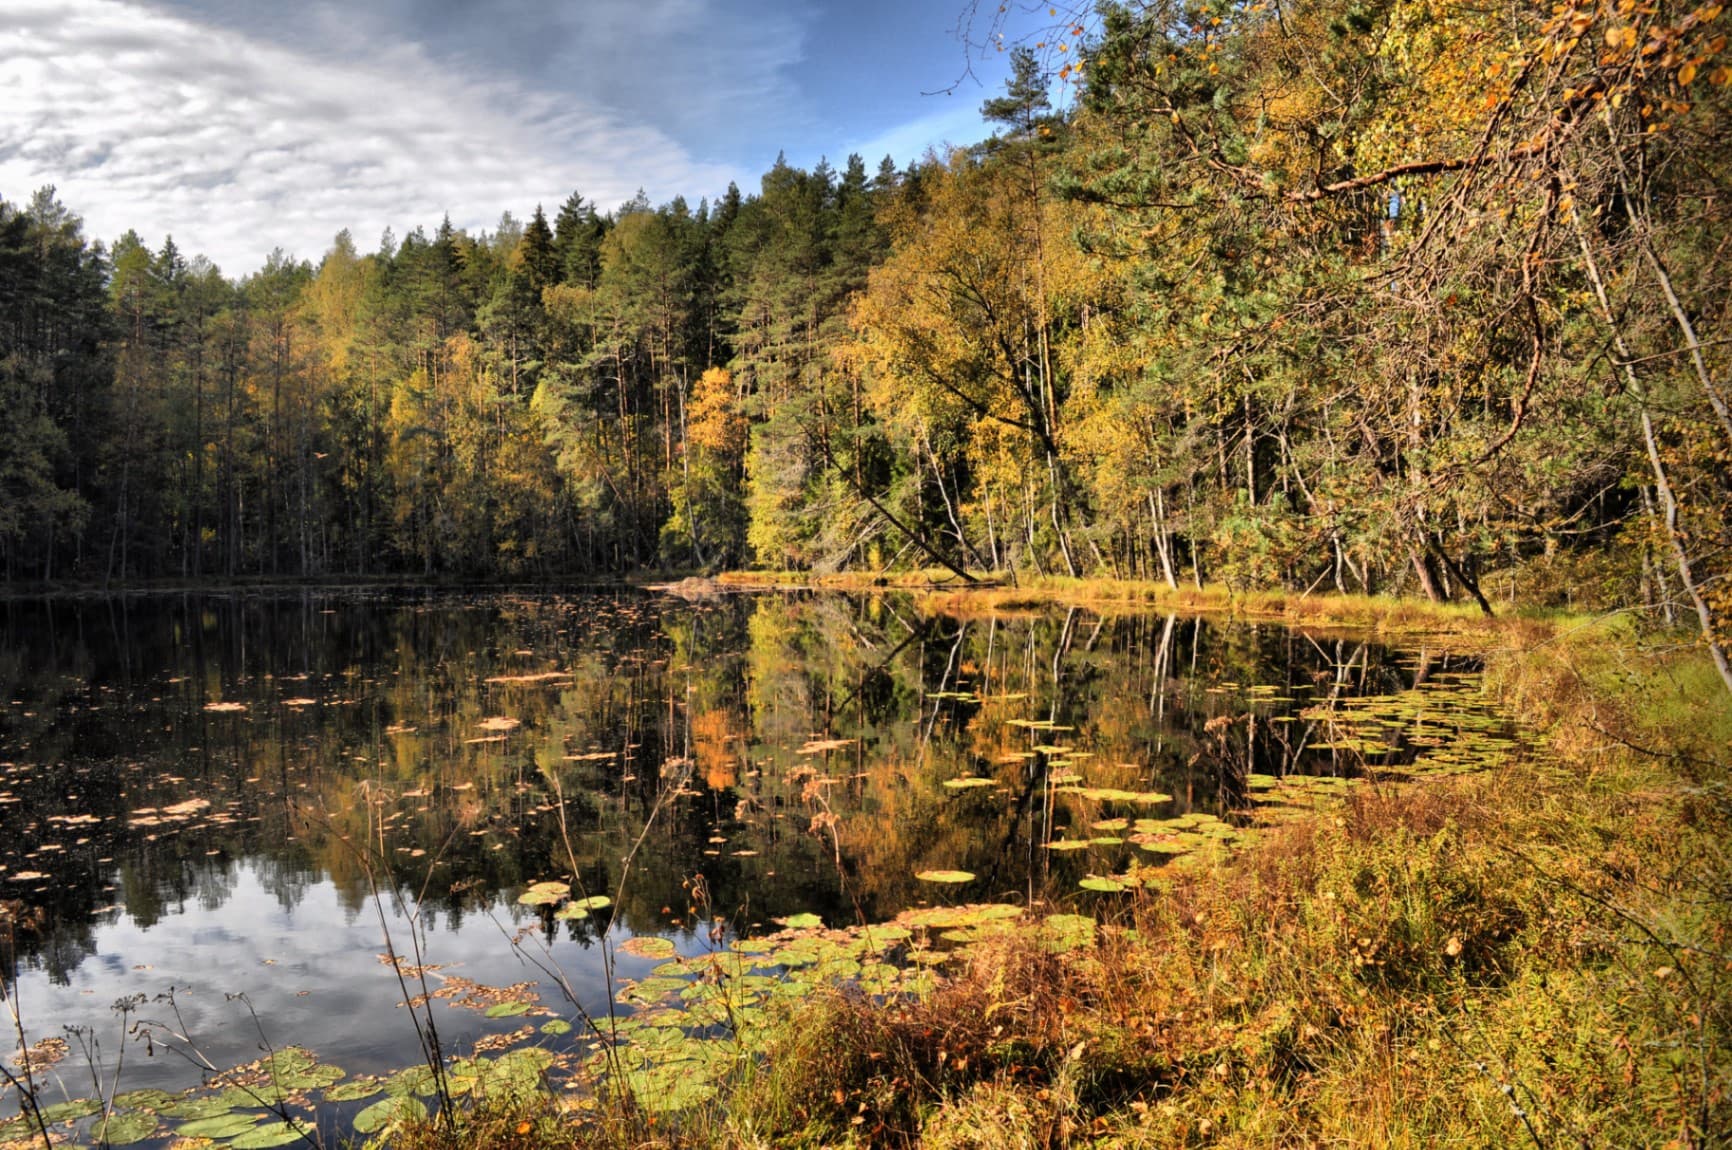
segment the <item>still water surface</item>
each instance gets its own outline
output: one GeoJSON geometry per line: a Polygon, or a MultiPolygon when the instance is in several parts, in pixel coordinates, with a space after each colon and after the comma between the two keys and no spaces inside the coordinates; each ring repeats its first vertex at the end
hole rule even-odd
{"type": "MultiPolygon", "coordinates": [[[[1048,842],[1088,835],[1101,807],[1050,785],[1055,772],[1136,795],[1171,795],[1132,813],[1226,815],[1244,806],[1250,775],[1348,773],[1357,762],[1302,712],[1324,700],[1401,692],[1422,679],[1473,670],[1463,659],[1263,625],[1055,610],[965,619],[926,616],[898,596],[734,595],[694,602],[642,592],[541,595],[328,591],[0,601],[0,890],[11,926],[5,965],[33,1038],[91,1026],[110,1066],[122,1042],[111,1003],[144,994],[141,1017],[170,1019],[219,1067],[258,1057],[261,1040],[305,1045],[353,1074],[413,1064],[418,1052],[395,975],[381,960],[386,936],[457,976],[496,986],[536,980],[550,1005],[559,997],[511,939],[536,928],[590,1013],[609,1000],[598,937],[665,936],[690,955],[812,912],[829,924],[877,922],[922,902],[1091,900],[1076,884],[1132,845],[1055,852],[1048,842]],[[516,901],[528,884],[555,878],[616,905],[579,921],[556,921],[516,901]],[[914,877],[930,869],[971,872],[973,881],[940,887],[914,877]]],[[[197,1066],[132,1045],[123,1086],[177,1089],[200,1079],[197,1066]]],[[[439,1018],[447,1048],[461,1050],[523,1021],[457,1010],[439,1018]]],[[[656,962],[618,954],[619,977],[642,977],[656,962]]],[[[75,1056],[55,1069],[68,1080],[86,1072],[75,1056]]]]}

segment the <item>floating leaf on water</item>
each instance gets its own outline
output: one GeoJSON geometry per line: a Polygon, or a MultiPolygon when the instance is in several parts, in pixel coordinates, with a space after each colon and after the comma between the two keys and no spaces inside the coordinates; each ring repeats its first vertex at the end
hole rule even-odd
{"type": "Polygon", "coordinates": [[[132,1110],[159,1110],[174,1103],[177,1097],[159,1089],[142,1089],[120,1093],[112,1100],[117,1108],[132,1110]]]}
{"type": "Polygon", "coordinates": [[[1079,886],[1086,890],[1105,893],[1121,893],[1131,888],[1126,883],[1116,878],[1089,876],[1079,881],[1079,886]]]}
{"type": "Polygon", "coordinates": [[[226,1113],[219,1116],[195,1120],[180,1125],[175,1131],[179,1136],[190,1138],[199,1137],[217,1139],[229,1139],[251,1130],[263,1116],[255,1113],[226,1113]]]}
{"type": "Polygon", "coordinates": [[[518,903],[533,906],[554,905],[569,896],[571,888],[568,883],[553,881],[534,883],[518,897],[518,903]]]}
{"type": "Polygon", "coordinates": [[[937,883],[955,884],[973,881],[976,877],[974,873],[960,870],[928,870],[917,873],[915,877],[921,881],[937,883]]]}
{"type": "Polygon", "coordinates": [[[515,718],[503,717],[491,717],[481,721],[477,725],[478,729],[491,732],[503,732],[512,730],[521,725],[521,721],[515,718]]]}
{"type": "Polygon", "coordinates": [[[823,921],[820,916],[810,913],[800,913],[777,920],[787,927],[794,929],[815,929],[823,926],[823,921]]]}
{"type": "Polygon", "coordinates": [[[1114,836],[1098,836],[1088,840],[1089,845],[1098,846],[1113,846],[1122,845],[1125,841],[1123,838],[1114,836]]]}
{"type": "Polygon", "coordinates": [[[553,916],[556,920],[569,921],[583,920],[589,918],[589,910],[574,904],[569,904],[555,912],[553,916]]]}
{"type": "Polygon", "coordinates": [[[1093,829],[1101,831],[1120,831],[1126,829],[1129,825],[1129,820],[1122,818],[1113,818],[1097,821],[1091,824],[1093,829]]]}
{"type": "Polygon", "coordinates": [[[302,1141],[305,1135],[311,1132],[308,1128],[296,1122],[275,1121],[258,1127],[232,1140],[229,1145],[235,1150],[269,1150],[269,1148],[285,1146],[302,1141]]]}
{"type": "Polygon", "coordinates": [[[205,705],[204,711],[215,713],[233,713],[242,712],[247,709],[247,705],[239,702],[214,702],[205,705]]]}
{"type": "Polygon", "coordinates": [[[570,1033],[573,1025],[562,1019],[552,1019],[541,1026],[540,1030],[542,1034],[550,1036],[560,1036],[570,1033]]]}
{"type": "Polygon", "coordinates": [[[652,977],[622,989],[616,996],[617,1001],[643,1004],[648,1005],[676,995],[687,988],[689,983],[683,979],[652,977]]]}
{"type": "Polygon", "coordinates": [[[858,740],[852,739],[824,739],[810,741],[798,749],[797,753],[801,755],[816,755],[842,749],[854,744],[858,740]]]}
{"type": "Polygon", "coordinates": [[[201,1120],[227,1115],[238,1107],[254,1105],[254,1100],[239,1091],[226,1091],[218,1095],[186,1094],[169,1106],[161,1107],[159,1112],[164,1116],[173,1119],[201,1120]]]}
{"type": "Polygon", "coordinates": [[[412,1095],[431,1095],[436,1092],[437,1084],[432,1072],[427,1066],[414,1066],[405,1069],[385,1080],[384,1089],[393,1099],[406,1098],[412,1095]]]}
{"type": "Polygon", "coordinates": [[[1047,950],[1055,954],[1094,945],[1095,920],[1088,916],[1061,914],[1049,916],[1040,923],[1039,934],[1047,950]]]}
{"type": "Polygon", "coordinates": [[[641,1107],[651,1111],[670,1112],[684,1110],[708,1100],[715,1095],[716,1088],[701,1075],[692,1073],[692,1066],[686,1062],[629,1073],[625,1076],[624,1087],[641,1107]]]}
{"type": "Polygon", "coordinates": [[[494,1004],[486,1009],[485,1016],[491,1019],[495,1019],[520,1016],[527,1013],[532,1008],[533,1004],[521,1001],[512,1001],[494,1004]]]}
{"type": "Polygon", "coordinates": [[[674,943],[668,939],[655,936],[636,936],[620,944],[618,948],[621,952],[638,957],[654,959],[671,959],[678,953],[674,943]]]}
{"type": "Polygon", "coordinates": [[[604,909],[612,905],[612,901],[608,896],[594,895],[574,900],[572,905],[586,911],[604,909]]]}
{"type": "Polygon", "coordinates": [[[865,927],[862,933],[862,941],[868,951],[883,950],[896,942],[911,937],[911,931],[905,927],[889,924],[865,927]]]}
{"type": "Polygon", "coordinates": [[[944,781],[943,786],[949,789],[958,790],[996,786],[998,782],[993,779],[974,776],[970,776],[944,781]]]}
{"type": "Polygon", "coordinates": [[[1065,839],[1048,842],[1044,845],[1046,849],[1054,851],[1069,851],[1084,850],[1088,848],[1090,844],[1087,840],[1078,840],[1065,839]]]}
{"type": "Polygon", "coordinates": [[[353,1123],[355,1132],[363,1134],[377,1133],[393,1123],[426,1119],[427,1113],[426,1107],[417,1099],[412,1097],[392,1097],[370,1105],[357,1114],[353,1123]]]}
{"type": "Polygon", "coordinates": [[[991,921],[1017,918],[1023,914],[1023,908],[1008,904],[972,904],[953,907],[922,908],[903,912],[897,919],[899,924],[940,930],[977,925],[991,921]]]}
{"type": "Polygon", "coordinates": [[[375,1078],[359,1078],[326,1088],[323,1092],[324,1101],[335,1103],[358,1101],[374,1096],[384,1090],[384,1082],[375,1078]]]}
{"type": "Polygon", "coordinates": [[[1133,803],[1143,805],[1152,805],[1172,801],[1172,795],[1159,792],[1134,792],[1113,788],[1089,788],[1073,786],[1059,787],[1059,793],[1073,794],[1091,801],[1133,803]]]}
{"type": "Polygon", "coordinates": [[[125,1146],[144,1141],[154,1135],[159,1127],[159,1119],[153,1114],[131,1111],[111,1114],[106,1122],[99,1121],[93,1125],[92,1133],[100,1141],[105,1140],[108,1146],[125,1146]]]}
{"type": "Polygon", "coordinates": [[[51,1125],[74,1120],[98,1113],[103,1109],[102,1103],[94,1099],[75,1099],[41,1107],[41,1117],[44,1122],[51,1125]]]}

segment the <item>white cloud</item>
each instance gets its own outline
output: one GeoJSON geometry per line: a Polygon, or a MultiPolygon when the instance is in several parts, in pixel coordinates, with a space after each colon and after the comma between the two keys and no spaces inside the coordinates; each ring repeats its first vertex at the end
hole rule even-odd
{"type": "Polygon", "coordinates": [[[642,185],[654,199],[715,192],[739,172],[698,161],[664,134],[573,96],[556,96],[509,81],[489,80],[410,44],[359,59],[292,49],[117,0],[0,0],[0,192],[16,200],[51,182],[67,205],[85,217],[88,233],[108,239],[133,226],[153,244],[171,232],[183,251],[206,253],[230,274],[250,272],[274,246],[316,260],[337,230],[348,226],[364,250],[384,228],[434,224],[447,212],[459,227],[489,227],[506,208],[521,216],[540,201],[551,211],[574,189],[607,207],[622,201],[642,185]]]}

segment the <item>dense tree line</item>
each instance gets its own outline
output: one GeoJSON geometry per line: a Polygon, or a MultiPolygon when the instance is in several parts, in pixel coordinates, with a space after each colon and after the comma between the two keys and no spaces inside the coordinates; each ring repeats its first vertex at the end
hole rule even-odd
{"type": "Polygon", "coordinates": [[[477,236],[443,225],[361,253],[345,233],[316,267],[277,256],[240,282],[129,233],[105,251],[50,194],[0,209],[0,552],[11,578],[388,573],[497,577],[744,565],[830,569],[942,564],[961,571],[1055,572],[1465,597],[1585,595],[1680,614],[1714,636],[1732,607],[1732,418],[1728,406],[1728,20],[1720,6],[1569,3],[1484,10],[1445,0],[1281,4],[1157,0],[1100,6],[1014,55],[1015,78],[984,110],[1000,130],[986,145],[896,168],[774,166],[755,195],[602,210],[581,198],[477,236]],[[1055,80],[1077,93],[1063,113],[1048,104],[1055,80]]]}

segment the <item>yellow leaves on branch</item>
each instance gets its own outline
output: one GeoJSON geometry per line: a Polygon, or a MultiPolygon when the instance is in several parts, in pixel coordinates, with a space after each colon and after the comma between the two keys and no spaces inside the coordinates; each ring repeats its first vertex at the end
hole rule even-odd
{"type": "Polygon", "coordinates": [[[704,372],[694,386],[688,413],[687,435],[689,442],[723,457],[736,459],[745,447],[748,422],[738,408],[738,399],[732,373],[725,368],[711,367],[704,372]]]}

